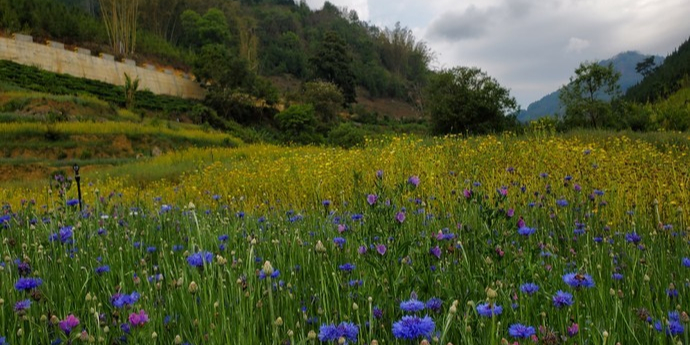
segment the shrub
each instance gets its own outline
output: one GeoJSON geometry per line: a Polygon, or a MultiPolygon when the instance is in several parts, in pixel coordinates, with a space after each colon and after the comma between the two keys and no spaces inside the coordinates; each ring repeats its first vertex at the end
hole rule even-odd
{"type": "Polygon", "coordinates": [[[348,123],[342,123],[337,126],[330,131],[328,135],[328,139],[330,144],[338,146],[345,148],[350,148],[364,144],[365,139],[365,135],[362,129],[357,127],[351,123],[347,122],[348,123]]]}

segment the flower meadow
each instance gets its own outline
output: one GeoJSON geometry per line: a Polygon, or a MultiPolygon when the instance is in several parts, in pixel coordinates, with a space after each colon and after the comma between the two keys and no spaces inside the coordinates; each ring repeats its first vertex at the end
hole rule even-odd
{"type": "Polygon", "coordinates": [[[82,174],[82,210],[73,184],[63,175],[42,189],[2,188],[0,223],[0,344],[303,344],[689,344],[690,242],[688,218],[690,159],[685,151],[672,145],[659,146],[621,136],[602,138],[582,136],[502,136],[424,139],[405,136],[368,141],[362,149],[346,150],[312,147],[290,148],[256,144],[232,149],[193,149],[133,165],[128,169],[164,169],[190,160],[196,168],[177,178],[138,183],[135,177],[96,172],[82,174]]]}

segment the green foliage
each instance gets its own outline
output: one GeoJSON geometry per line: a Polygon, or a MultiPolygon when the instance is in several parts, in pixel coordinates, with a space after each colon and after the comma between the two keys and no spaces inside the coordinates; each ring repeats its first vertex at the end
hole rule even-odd
{"type": "Polygon", "coordinates": [[[77,8],[68,6],[62,3],[52,0],[0,0],[0,27],[10,32],[24,32],[39,38],[58,39],[66,44],[87,41],[99,43],[106,43],[107,39],[104,26],[100,21],[77,8]]]}
{"type": "Polygon", "coordinates": [[[224,13],[220,10],[216,8],[210,8],[203,17],[192,10],[185,10],[181,15],[181,23],[183,31],[180,44],[197,49],[207,45],[223,45],[228,43],[230,39],[230,34],[227,20],[224,13]]]}
{"type": "Polygon", "coordinates": [[[565,109],[564,121],[571,127],[582,127],[589,126],[595,128],[602,125],[607,122],[612,113],[611,102],[600,99],[599,95],[604,94],[611,100],[615,100],[620,94],[618,83],[621,74],[615,71],[612,64],[606,66],[602,66],[595,62],[586,62],[581,64],[575,71],[575,76],[570,78],[569,84],[563,86],[560,90],[559,98],[565,109]]]}
{"type": "Polygon", "coordinates": [[[140,81],[138,77],[136,79],[132,80],[130,76],[126,73],[124,73],[125,79],[124,91],[125,95],[125,104],[127,109],[133,109],[135,105],[135,96],[139,86],[140,81]]]}
{"type": "Polygon", "coordinates": [[[335,146],[339,146],[345,148],[350,148],[363,145],[365,141],[365,133],[362,129],[357,127],[353,124],[349,122],[339,124],[328,133],[328,139],[329,143],[335,146]]]}
{"type": "Polygon", "coordinates": [[[344,98],[340,90],[335,84],[329,82],[316,81],[312,82],[308,82],[303,85],[303,90],[301,96],[302,103],[312,104],[316,113],[316,114],[321,122],[327,124],[333,122],[336,118],[337,114],[341,110],[344,98]]]}
{"type": "Polygon", "coordinates": [[[516,120],[514,114],[519,109],[516,100],[510,96],[509,91],[501,86],[497,81],[478,68],[456,67],[449,70],[444,70],[432,76],[426,91],[426,108],[432,124],[432,131],[436,134],[461,133],[487,133],[495,131],[501,131],[511,126],[516,120]]]}
{"type": "Polygon", "coordinates": [[[320,79],[331,82],[339,87],[342,91],[346,103],[356,103],[355,81],[352,69],[352,59],[349,53],[350,49],[338,34],[333,31],[329,31],[325,36],[317,50],[310,60],[314,69],[314,77],[320,79]]]}
{"type": "Polygon", "coordinates": [[[317,121],[314,108],[311,104],[291,105],[289,108],[275,115],[275,119],[278,126],[281,130],[284,137],[289,141],[303,144],[314,143],[318,143],[323,141],[322,137],[316,132],[317,121]]]}

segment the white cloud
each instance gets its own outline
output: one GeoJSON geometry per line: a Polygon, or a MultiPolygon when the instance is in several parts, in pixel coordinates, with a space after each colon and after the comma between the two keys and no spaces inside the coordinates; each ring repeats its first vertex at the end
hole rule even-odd
{"type": "Polygon", "coordinates": [[[590,46],[590,42],[588,40],[575,37],[571,37],[565,49],[567,51],[565,52],[570,52],[579,53],[585,49],[590,46]]]}

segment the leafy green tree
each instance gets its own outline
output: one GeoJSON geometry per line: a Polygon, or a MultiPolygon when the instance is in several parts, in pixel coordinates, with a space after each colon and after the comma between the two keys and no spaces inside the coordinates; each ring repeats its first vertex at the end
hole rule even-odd
{"type": "Polygon", "coordinates": [[[346,44],[336,32],[330,31],[326,33],[321,45],[317,49],[316,53],[310,60],[314,68],[314,78],[319,79],[334,83],[341,89],[346,103],[352,103],[356,102],[355,80],[352,68],[352,57],[350,56],[349,49],[346,44]]]}
{"type": "Polygon", "coordinates": [[[620,96],[620,89],[618,85],[618,80],[621,74],[614,70],[613,65],[603,66],[595,62],[582,63],[575,71],[575,76],[570,78],[570,83],[561,87],[559,96],[561,104],[565,107],[565,113],[564,120],[567,125],[572,126],[590,126],[596,128],[604,124],[612,110],[611,106],[611,102],[620,96]]]}
{"type": "Polygon", "coordinates": [[[334,121],[343,103],[344,98],[338,87],[332,83],[319,81],[315,81],[313,82],[308,82],[303,85],[303,91],[301,97],[302,102],[308,104],[312,104],[316,114],[323,124],[328,124],[334,121]]]}
{"type": "Polygon", "coordinates": [[[323,137],[316,132],[317,124],[317,120],[313,106],[310,104],[301,104],[297,105],[292,105],[285,110],[275,115],[275,119],[286,140],[304,144],[313,143],[318,143],[323,141],[323,137]]]}
{"type": "Polygon", "coordinates": [[[501,86],[498,82],[476,67],[456,67],[449,70],[444,70],[433,75],[430,79],[425,91],[425,98],[426,110],[430,117],[432,125],[432,129],[435,134],[462,133],[485,133],[504,130],[515,120],[515,115],[519,108],[515,99],[510,96],[509,90],[501,86]]]}
{"type": "Polygon", "coordinates": [[[215,8],[210,8],[202,18],[197,12],[190,10],[185,10],[181,15],[180,19],[183,32],[181,40],[181,44],[194,48],[199,48],[207,45],[216,44],[227,44],[230,38],[230,32],[226,17],[223,12],[215,8]]]}

